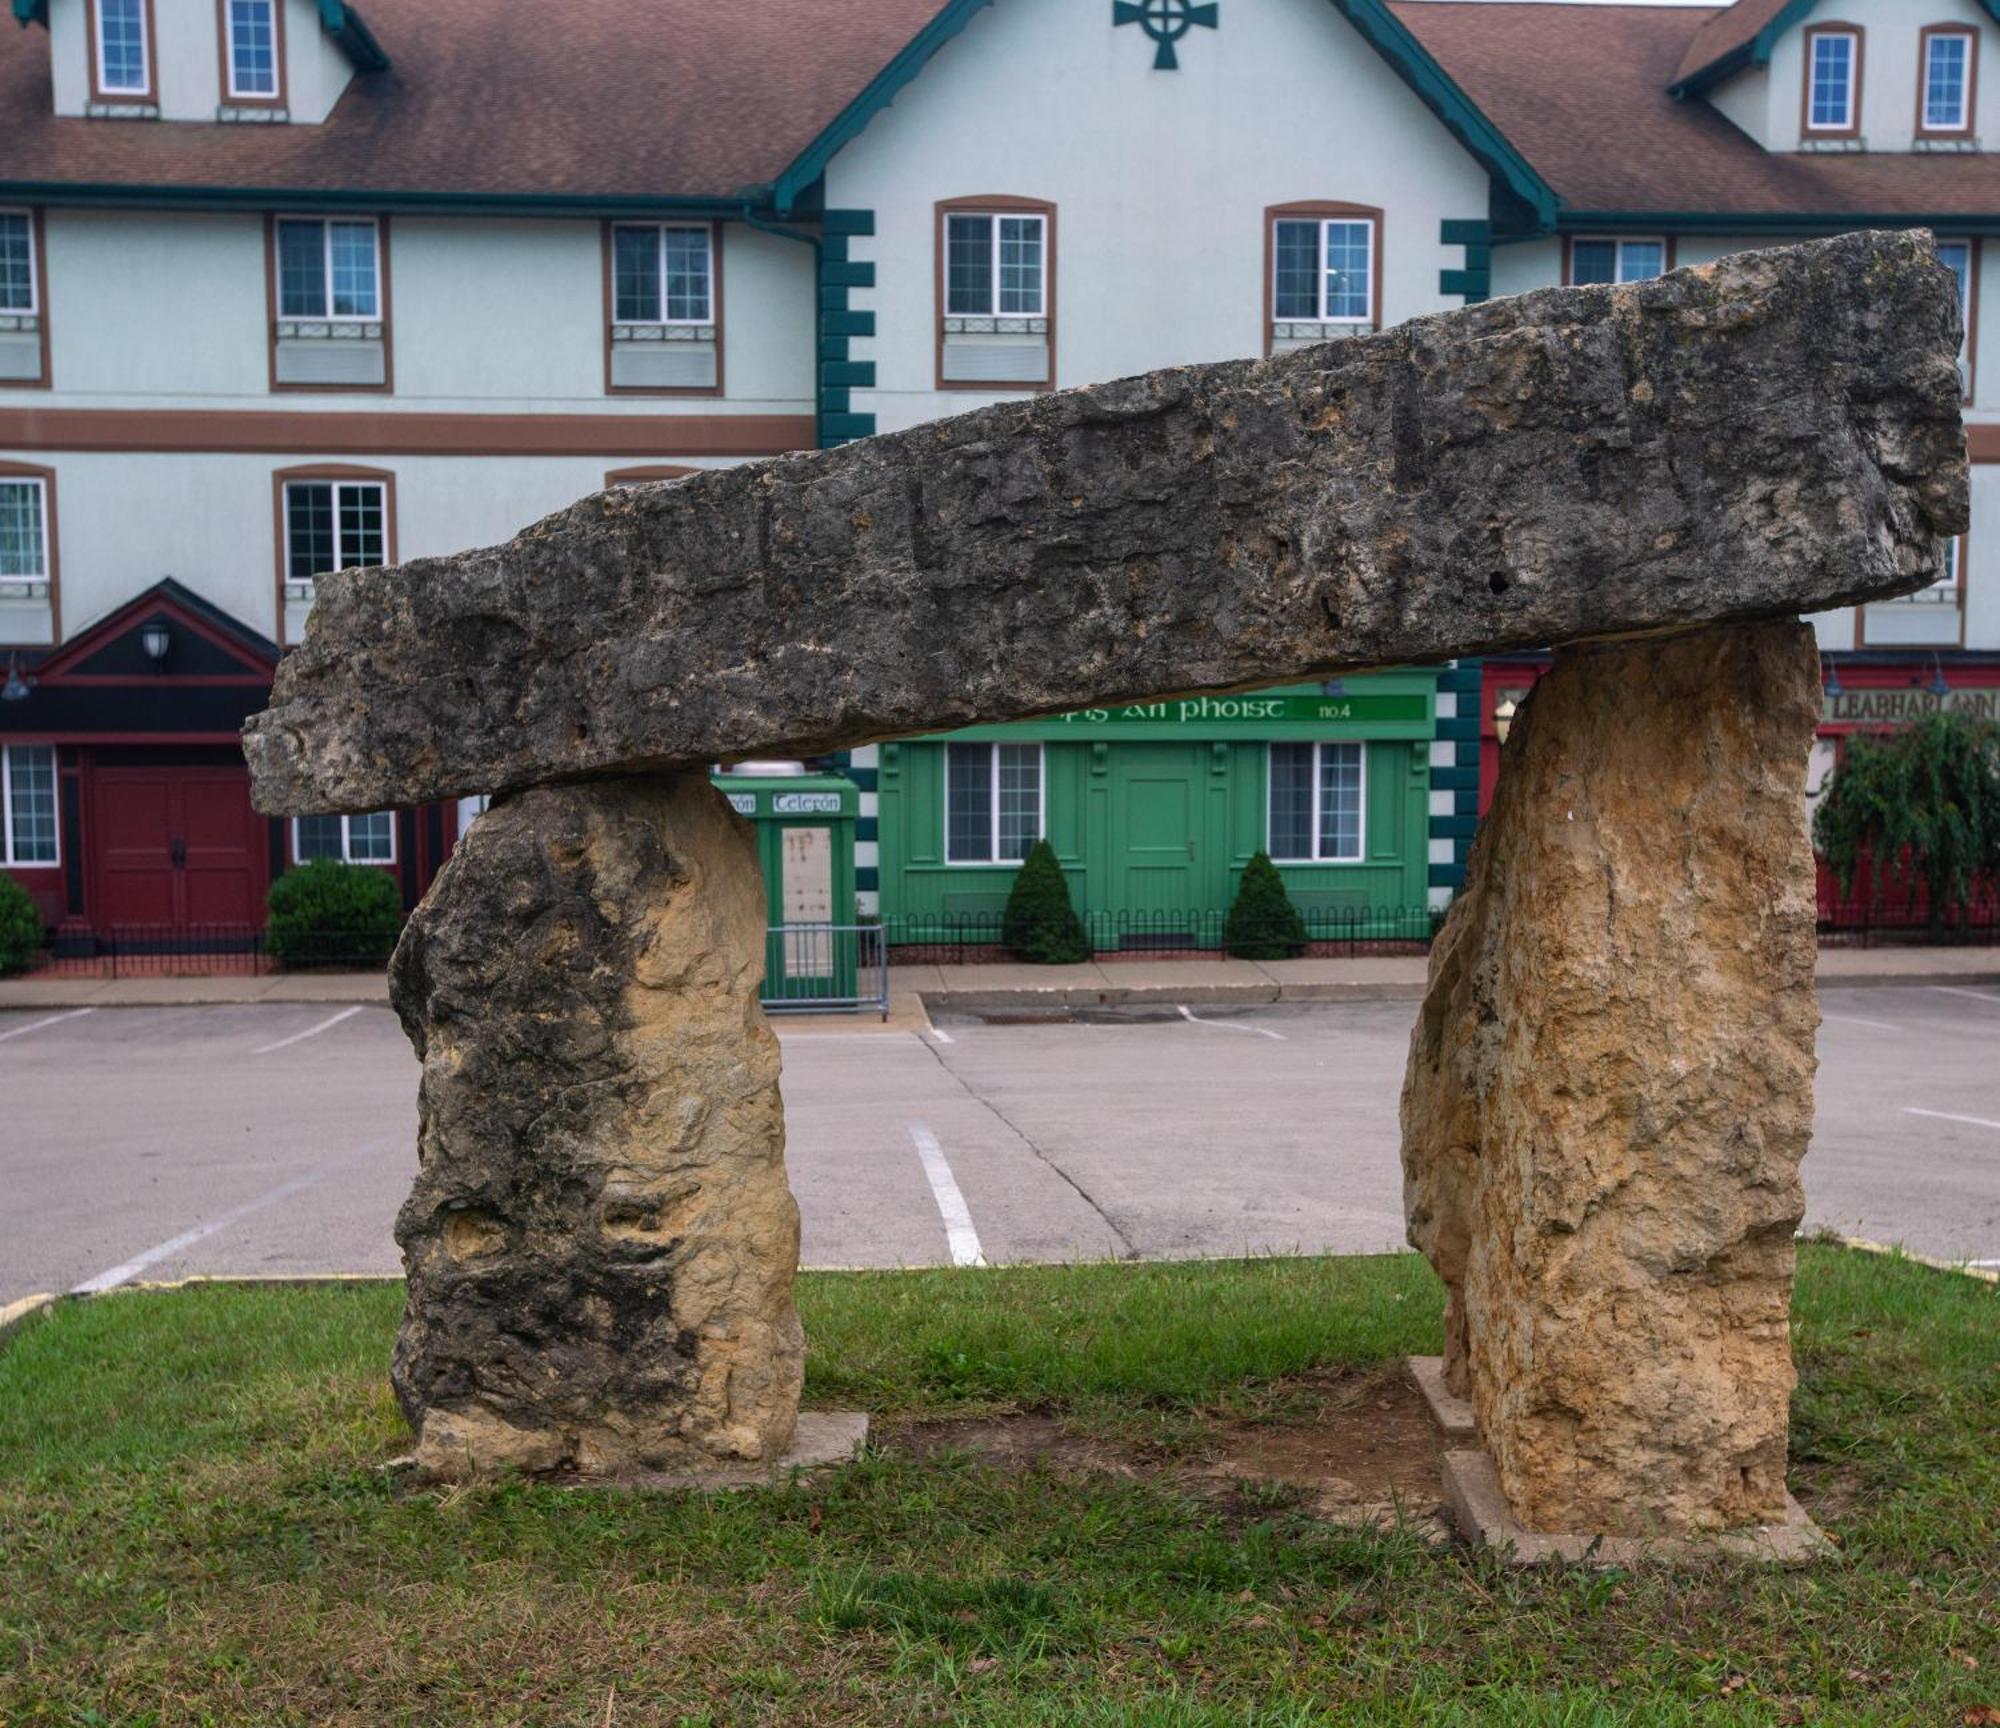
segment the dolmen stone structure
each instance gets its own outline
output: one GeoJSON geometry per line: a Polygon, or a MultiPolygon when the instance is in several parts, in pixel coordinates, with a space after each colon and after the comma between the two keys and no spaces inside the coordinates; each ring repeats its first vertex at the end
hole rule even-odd
{"type": "Polygon", "coordinates": [[[326,577],[306,634],[244,738],[262,810],[351,812],[479,791],[497,794],[412,919],[392,964],[392,996],[422,1059],[420,1176],[397,1224],[410,1290],[392,1377],[428,1468],[451,1474],[510,1464],[616,1472],[777,1457],[795,1421],[803,1346],[791,1299],[798,1224],[784,1178],[776,1048],[757,1007],[762,901],[746,830],[706,781],[714,760],[809,753],[980,722],[1547,644],[1561,650],[1508,741],[1498,800],[1436,949],[1403,1096],[1410,1233],[1449,1287],[1446,1380],[1470,1402],[1503,1497],[1524,1528],[1647,1535],[1752,1526],[1783,1514],[1789,1304],[1814,1062],[1812,872],[1802,794],[1819,679],[1805,612],[1917,590],[1967,519],[1955,290],[1924,236],[1871,234],[1736,257],[1634,286],[1539,291],[1270,360],[1188,368],[1002,405],[854,445],[591,496],[497,548],[326,577]]]}

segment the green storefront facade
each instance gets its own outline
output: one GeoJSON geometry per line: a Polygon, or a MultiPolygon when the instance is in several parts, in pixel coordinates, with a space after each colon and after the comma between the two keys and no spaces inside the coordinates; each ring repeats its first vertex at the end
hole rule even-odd
{"type": "Polygon", "coordinates": [[[1028,838],[1047,836],[1100,948],[1215,937],[1250,857],[1268,849],[1314,934],[1417,935],[1428,929],[1432,742],[1436,734],[1437,674],[1424,670],[1372,674],[1232,696],[1199,696],[1106,708],[881,745],[875,763],[880,913],[893,942],[913,942],[998,919],[1028,838]]]}

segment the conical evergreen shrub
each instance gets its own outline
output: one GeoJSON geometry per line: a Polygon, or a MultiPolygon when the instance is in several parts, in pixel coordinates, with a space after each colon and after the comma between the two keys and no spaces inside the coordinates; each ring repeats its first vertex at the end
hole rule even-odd
{"type": "Polygon", "coordinates": [[[1308,939],[1303,919],[1291,902],[1281,876],[1267,854],[1259,850],[1246,867],[1225,924],[1224,945],[1230,956],[1254,960],[1293,959],[1304,952],[1308,939]]]}
{"type": "Polygon", "coordinates": [[[1071,902],[1067,882],[1050,844],[1042,839],[1034,844],[1017,873],[1003,917],[1002,943],[1017,959],[1036,964],[1076,963],[1090,959],[1093,950],[1071,902]]]}

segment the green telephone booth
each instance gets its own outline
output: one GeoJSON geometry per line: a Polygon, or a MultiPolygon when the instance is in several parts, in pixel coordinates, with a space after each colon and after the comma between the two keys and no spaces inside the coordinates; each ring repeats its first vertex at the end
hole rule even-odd
{"type": "Polygon", "coordinates": [[[859,948],[854,859],[860,793],[853,782],[837,774],[815,774],[796,763],[744,764],[712,778],[736,811],[754,823],[767,896],[766,1006],[830,1006],[852,1004],[857,998],[859,948]]]}

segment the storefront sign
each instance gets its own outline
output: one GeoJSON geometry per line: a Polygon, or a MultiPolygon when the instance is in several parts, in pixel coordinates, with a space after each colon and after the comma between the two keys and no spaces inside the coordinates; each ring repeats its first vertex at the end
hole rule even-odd
{"type": "Polygon", "coordinates": [[[1946,712],[2000,723],[2000,687],[1953,689],[1941,696],[1923,687],[1847,688],[1837,695],[1824,696],[1823,724],[1873,727],[1910,724],[1934,713],[1946,712]]]}
{"type": "Polygon", "coordinates": [[[773,815],[840,814],[842,807],[842,796],[836,792],[775,793],[772,798],[773,815]]]}
{"type": "Polygon", "coordinates": [[[1062,724],[1085,728],[1103,725],[1138,723],[1207,725],[1360,722],[1420,722],[1428,718],[1427,697],[1416,693],[1378,694],[1200,696],[1071,712],[1057,717],[1062,724]]]}
{"type": "Polygon", "coordinates": [[[726,795],[732,808],[738,815],[753,818],[757,815],[757,801],[754,793],[732,792],[726,795]]]}

